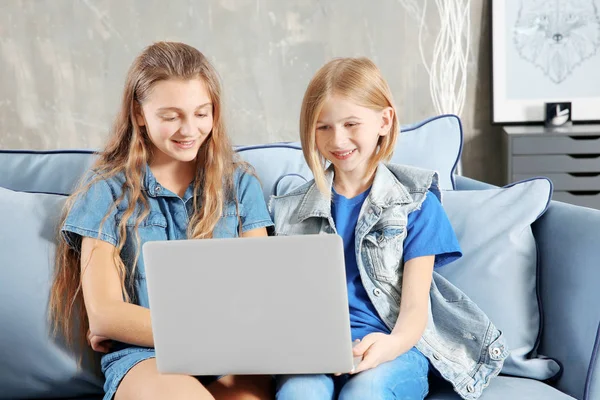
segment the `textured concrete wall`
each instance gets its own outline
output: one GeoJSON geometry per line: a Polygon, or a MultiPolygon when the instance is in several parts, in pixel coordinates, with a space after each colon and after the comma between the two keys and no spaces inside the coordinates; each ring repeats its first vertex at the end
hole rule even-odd
{"type": "MultiPolygon", "coordinates": [[[[311,76],[323,63],[335,56],[369,56],[379,65],[392,88],[402,123],[415,122],[435,114],[429,92],[429,79],[420,57],[417,41],[422,0],[87,0],[0,0],[0,148],[18,149],[95,148],[102,146],[112,119],[117,109],[126,70],[135,56],[143,47],[157,40],[179,40],[196,46],[212,60],[223,78],[231,137],[237,145],[298,139],[297,122],[302,95],[311,76]]],[[[490,126],[490,93],[488,0],[471,0],[471,53],[468,67],[469,83],[466,104],[463,114],[466,138],[463,162],[465,175],[498,183],[502,180],[499,132],[490,126]]],[[[429,0],[424,27],[425,49],[430,52],[439,21],[433,1],[429,0]]]]}

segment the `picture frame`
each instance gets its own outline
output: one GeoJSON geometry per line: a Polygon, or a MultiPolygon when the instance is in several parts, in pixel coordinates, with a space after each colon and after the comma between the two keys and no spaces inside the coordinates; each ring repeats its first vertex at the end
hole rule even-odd
{"type": "Polygon", "coordinates": [[[492,124],[500,124],[545,122],[545,103],[571,102],[572,121],[587,122],[600,121],[600,0],[565,0],[561,2],[548,2],[544,0],[493,0],[491,10],[492,46],[492,124]]]}

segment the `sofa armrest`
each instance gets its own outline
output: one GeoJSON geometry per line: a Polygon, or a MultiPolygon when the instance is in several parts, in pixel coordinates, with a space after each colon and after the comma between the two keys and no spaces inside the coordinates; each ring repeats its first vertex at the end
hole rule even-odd
{"type": "Polygon", "coordinates": [[[599,324],[595,342],[594,346],[594,350],[592,355],[592,359],[590,363],[586,385],[584,395],[584,400],[600,400],[600,324],[599,324]]]}
{"type": "Polygon", "coordinates": [[[600,292],[597,287],[600,280],[600,265],[598,258],[600,247],[600,211],[553,201],[547,211],[532,227],[538,245],[539,263],[539,293],[542,305],[543,325],[539,353],[554,358],[563,365],[563,373],[556,384],[559,389],[579,399],[583,397],[584,390],[600,317],[600,292]]]}

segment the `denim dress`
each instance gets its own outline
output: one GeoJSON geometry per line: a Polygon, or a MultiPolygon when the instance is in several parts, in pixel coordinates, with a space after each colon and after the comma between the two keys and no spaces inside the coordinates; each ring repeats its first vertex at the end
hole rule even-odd
{"type": "MultiPolygon", "coordinates": [[[[82,237],[97,238],[116,246],[119,242],[118,226],[127,207],[127,197],[119,201],[125,179],[124,175],[117,175],[109,179],[97,181],[84,193],[77,198],[61,230],[72,248],[79,251],[82,237]]],[[[160,185],[147,166],[142,188],[149,205],[150,213],[139,225],[138,230],[141,246],[147,241],[186,239],[188,222],[193,209],[193,186],[188,187],[182,198],[160,185]]],[[[238,236],[239,222],[243,232],[273,225],[263,197],[261,185],[253,175],[237,169],[234,178],[234,186],[239,204],[237,211],[234,203],[227,204],[213,234],[214,238],[228,238],[238,236]]],[[[112,399],[123,377],[139,362],[155,357],[154,349],[115,342],[109,353],[102,356],[101,367],[106,379],[104,384],[105,400],[112,399]]],[[[138,216],[134,213],[127,222],[127,235],[125,244],[121,253],[121,257],[133,281],[125,283],[134,289],[129,293],[133,303],[143,307],[149,308],[143,256],[140,250],[135,271],[132,277],[137,245],[132,231],[138,216]]],[[[216,379],[216,377],[204,377],[200,380],[206,384],[216,379]]]]}

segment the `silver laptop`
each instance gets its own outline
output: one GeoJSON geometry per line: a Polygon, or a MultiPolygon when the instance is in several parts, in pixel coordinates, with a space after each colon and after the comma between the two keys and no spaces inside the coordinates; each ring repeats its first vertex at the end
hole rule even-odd
{"type": "Polygon", "coordinates": [[[337,235],[304,235],[255,238],[188,240],[146,242],[143,251],[158,370],[163,373],[173,373],[193,375],[343,373],[353,370],[353,360],[342,239],[337,235]]]}

